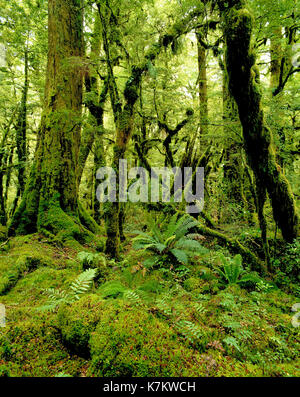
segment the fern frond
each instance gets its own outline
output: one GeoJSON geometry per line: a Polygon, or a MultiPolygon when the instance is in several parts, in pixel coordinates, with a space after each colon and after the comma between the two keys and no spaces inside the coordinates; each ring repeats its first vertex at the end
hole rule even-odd
{"type": "Polygon", "coordinates": [[[152,217],[150,215],[148,219],[148,220],[151,231],[152,232],[154,236],[157,241],[162,242],[164,241],[163,236],[159,228],[156,224],[152,217]]]}
{"type": "Polygon", "coordinates": [[[138,294],[134,291],[129,289],[127,291],[126,289],[123,295],[124,299],[126,299],[130,301],[132,303],[137,306],[140,306],[142,304],[142,300],[138,294]]]}
{"type": "Polygon", "coordinates": [[[189,262],[188,256],[186,252],[182,250],[174,248],[170,251],[178,261],[179,262],[185,264],[186,266],[189,262]]]}
{"type": "Polygon", "coordinates": [[[79,299],[82,294],[88,291],[95,276],[98,270],[95,269],[89,269],[79,275],[75,281],[71,284],[70,289],[72,291],[62,291],[57,289],[49,288],[44,291],[49,297],[47,304],[42,306],[37,310],[42,311],[54,311],[62,304],[68,303],[72,303],[79,299]]]}
{"type": "Polygon", "coordinates": [[[74,298],[79,299],[82,294],[87,292],[91,286],[92,282],[95,277],[97,273],[97,269],[87,269],[87,270],[80,274],[75,281],[71,284],[70,288],[73,292],[74,298]]]}
{"type": "Polygon", "coordinates": [[[174,235],[176,233],[174,233],[177,227],[177,223],[178,215],[176,212],[171,218],[168,225],[165,235],[167,236],[165,237],[170,237],[174,235]]]}
{"type": "Polygon", "coordinates": [[[198,302],[194,303],[194,305],[193,305],[197,313],[197,314],[201,316],[207,312],[207,311],[204,306],[200,303],[196,303],[198,302]]]}
{"type": "Polygon", "coordinates": [[[186,320],[179,320],[175,325],[178,330],[190,343],[195,344],[200,340],[202,336],[202,332],[200,328],[198,326],[191,322],[186,320]]]}
{"type": "Polygon", "coordinates": [[[184,217],[183,216],[177,224],[177,227],[174,234],[176,234],[177,239],[178,241],[181,237],[185,236],[190,229],[198,225],[198,221],[197,221],[192,218],[188,216],[184,217]]]}
{"type": "Polygon", "coordinates": [[[178,241],[176,242],[175,247],[179,249],[182,249],[188,251],[202,253],[206,253],[207,251],[198,241],[191,239],[183,237],[178,241]]]}
{"type": "Polygon", "coordinates": [[[126,288],[124,285],[122,285],[120,281],[110,281],[100,286],[98,290],[101,296],[101,297],[105,298],[112,297],[117,297],[117,296],[122,294],[125,292],[126,288]]]}

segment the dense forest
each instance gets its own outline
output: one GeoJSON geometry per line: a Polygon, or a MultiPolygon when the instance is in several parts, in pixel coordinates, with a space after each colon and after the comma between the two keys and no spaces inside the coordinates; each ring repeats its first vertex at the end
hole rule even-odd
{"type": "Polygon", "coordinates": [[[299,377],[300,269],[299,211],[300,125],[300,3],[292,0],[0,0],[0,377],[299,377]]]}

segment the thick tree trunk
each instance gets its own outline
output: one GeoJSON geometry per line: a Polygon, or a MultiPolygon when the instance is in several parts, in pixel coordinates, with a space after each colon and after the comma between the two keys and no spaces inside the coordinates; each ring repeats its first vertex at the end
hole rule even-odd
{"type": "Polygon", "coordinates": [[[81,233],[82,229],[78,220],[78,194],[77,171],[80,136],[82,97],[82,83],[81,60],[83,53],[83,20],[81,0],[48,0],[48,56],[45,92],[45,105],[41,122],[34,162],[22,201],[13,218],[10,227],[10,234],[17,233],[30,233],[38,230],[54,235],[61,234],[77,238],[81,233]]]}
{"type": "MultiPolygon", "coordinates": [[[[226,65],[229,81],[229,88],[239,108],[239,116],[242,124],[246,151],[249,163],[254,173],[259,192],[267,189],[272,205],[274,218],[282,232],[283,238],[289,242],[298,236],[298,219],[293,195],[289,184],[275,160],[275,155],[272,143],[272,136],[264,121],[264,113],[262,107],[258,72],[255,66],[255,57],[251,48],[251,43],[253,19],[251,13],[246,9],[244,0],[229,0],[227,8],[222,0],[218,0],[219,7],[224,17],[225,23],[226,57],[226,65]]],[[[261,194],[260,202],[265,195],[261,194]]]]}

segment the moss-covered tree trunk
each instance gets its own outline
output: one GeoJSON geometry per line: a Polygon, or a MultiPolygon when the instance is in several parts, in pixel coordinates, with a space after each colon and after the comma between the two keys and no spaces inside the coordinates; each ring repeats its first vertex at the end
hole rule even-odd
{"type": "Polygon", "coordinates": [[[223,129],[226,141],[224,152],[224,165],[223,169],[226,194],[228,198],[242,205],[245,205],[246,201],[243,190],[243,181],[241,159],[239,144],[241,137],[241,127],[236,104],[234,100],[228,91],[227,76],[224,70],[223,77],[223,121],[224,125],[223,129]]]}
{"type": "Polygon", "coordinates": [[[275,154],[272,142],[272,135],[265,123],[261,100],[261,96],[258,71],[255,67],[255,56],[251,47],[253,20],[252,16],[246,7],[246,2],[242,0],[231,0],[226,2],[219,0],[218,4],[224,18],[226,47],[226,65],[229,81],[229,88],[238,106],[240,119],[243,127],[243,133],[247,158],[256,178],[257,190],[261,194],[258,199],[262,206],[264,202],[266,189],[271,200],[274,218],[282,232],[283,238],[287,241],[292,241],[298,235],[298,220],[293,195],[289,184],[275,160],[275,154]]]}
{"type": "Polygon", "coordinates": [[[110,206],[106,218],[106,229],[107,233],[106,252],[109,255],[115,258],[119,258],[120,242],[120,232],[122,232],[122,224],[120,228],[120,223],[123,219],[123,215],[124,207],[121,211],[121,204],[118,199],[119,162],[120,160],[125,159],[125,155],[129,141],[131,137],[134,117],[134,105],[138,97],[133,94],[137,91],[137,89],[140,79],[139,72],[130,84],[130,90],[126,93],[126,89],[124,95],[127,103],[119,116],[117,122],[117,130],[116,143],[114,146],[114,156],[112,166],[116,173],[117,185],[116,187],[117,191],[117,202],[110,203],[110,206]]]}
{"type": "Polygon", "coordinates": [[[81,0],[48,0],[48,54],[44,109],[42,116],[34,162],[22,201],[14,216],[10,225],[10,234],[17,233],[29,233],[37,231],[42,231],[52,235],[63,234],[79,237],[82,229],[79,222],[77,170],[80,140],[82,95],[82,69],[81,65],[83,53],[83,17],[81,0]]]}
{"type": "Polygon", "coordinates": [[[24,84],[22,92],[22,96],[19,114],[16,127],[16,144],[18,163],[18,183],[16,195],[13,204],[11,213],[13,214],[16,210],[19,198],[21,197],[25,189],[26,176],[25,174],[26,170],[27,152],[27,101],[29,86],[29,82],[28,71],[29,67],[28,52],[28,48],[25,48],[24,55],[25,64],[24,65],[24,84]]]}
{"type": "Polygon", "coordinates": [[[270,87],[273,91],[274,90],[278,87],[280,80],[281,67],[282,55],[281,39],[282,37],[282,29],[281,27],[277,27],[273,29],[273,33],[270,39],[270,55],[271,59],[270,72],[270,87]]]}
{"type": "Polygon", "coordinates": [[[198,77],[199,102],[200,116],[200,125],[201,145],[202,143],[202,137],[204,140],[208,130],[208,94],[207,75],[206,54],[206,50],[202,44],[202,33],[200,29],[196,34],[197,40],[198,69],[199,76],[198,77]]]}
{"type": "Polygon", "coordinates": [[[0,225],[6,225],[7,221],[6,207],[7,197],[7,189],[9,185],[10,180],[9,179],[10,168],[7,168],[7,162],[13,157],[13,153],[15,148],[13,143],[10,148],[8,141],[14,119],[18,109],[16,108],[11,117],[4,131],[0,144],[0,225]],[[5,174],[7,176],[5,184],[4,182],[4,178],[5,174]]]}

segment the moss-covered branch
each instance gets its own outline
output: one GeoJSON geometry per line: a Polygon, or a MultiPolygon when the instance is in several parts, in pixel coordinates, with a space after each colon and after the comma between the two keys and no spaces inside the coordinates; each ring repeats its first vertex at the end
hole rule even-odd
{"type": "Polygon", "coordinates": [[[219,242],[227,247],[232,253],[236,254],[240,254],[243,258],[246,264],[250,265],[252,269],[260,272],[265,273],[266,272],[266,268],[263,262],[251,252],[251,250],[241,244],[237,239],[228,237],[219,231],[214,230],[206,226],[200,224],[196,227],[203,235],[212,237],[216,238],[219,242]]]}

